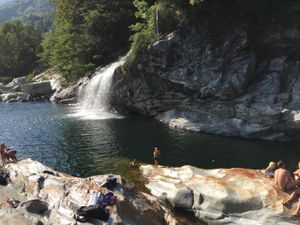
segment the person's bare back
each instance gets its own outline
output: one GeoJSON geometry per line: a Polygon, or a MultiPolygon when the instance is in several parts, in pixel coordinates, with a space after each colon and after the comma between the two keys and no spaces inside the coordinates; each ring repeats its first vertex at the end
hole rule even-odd
{"type": "Polygon", "coordinates": [[[280,168],[275,171],[274,179],[275,177],[275,185],[280,189],[285,191],[288,190],[295,188],[296,185],[295,184],[289,172],[284,168],[280,168]]]}

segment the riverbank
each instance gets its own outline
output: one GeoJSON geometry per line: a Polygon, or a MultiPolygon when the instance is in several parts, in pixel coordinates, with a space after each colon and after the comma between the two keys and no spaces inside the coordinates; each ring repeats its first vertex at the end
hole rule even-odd
{"type": "MultiPolygon", "coordinates": [[[[144,178],[145,186],[150,192],[146,190],[142,192],[140,186],[138,189],[124,180],[119,176],[115,175],[118,181],[118,185],[113,192],[117,199],[117,204],[110,209],[110,224],[157,225],[185,225],[184,218],[181,222],[179,217],[175,217],[172,212],[174,208],[181,212],[192,214],[201,221],[211,224],[266,225],[273,225],[277,224],[294,225],[298,224],[300,218],[292,218],[288,216],[295,206],[290,209],[283,210],[281,202],[287,195],[273,188],[271,179],[264,178],[260,171],[245,169],[224,169],[204,170],[189,166],[179,168],[161,167],[156,167],[144,164],[141,168],[141,176],[139,182],[144,178]]],[[[109,175],[102,175],[85,178],[77,178],[56,171],[38,162],[27,159],[14,164],[7,165],[5,169],[10,173],[11,182],[6,186],[0,186],[0,197],[2,201],[0,208],[0,224],[29,224],[71,224],[75,222],[73,215],[80,206],[86,205],[93,190],[98,190],[109,175]],[[28,207],[28,202],[25,206],[14,209],[3,200],[4,196],[24,202],[38,199],[28,207]],[[38,209],[40,205],[47,206],[44,212],[32,213],[28,208],[38,209]]],[[[93,221],[89,224],[106,224],[98,221],[93,221]]],[[[100,188],[104,192],[108,192],[107,188],[100,188]]]]}

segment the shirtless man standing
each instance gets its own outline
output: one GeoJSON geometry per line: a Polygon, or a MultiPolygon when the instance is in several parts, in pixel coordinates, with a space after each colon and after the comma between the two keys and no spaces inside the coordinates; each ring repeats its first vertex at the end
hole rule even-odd
{"type": "Polygon", "coordinates": [[[4,164],[5,158],[5,153],[7,150],[7,149],[4,143],[1,143],[0,146],[0,151],[1,159],[3,162],[4,164]]]}
{"type": "Polygon", "coordinates": [[[155,167],[156,166],[158,166],[159,162],[160,152],[158,148],[159,147],[155,147],[153,153],[153,158],[155,167]]]}
{"type": "MultiPolygon", "coordinates": [[[[300,181],[294,181],[290,173],[286,169],[285,165],[283,161],[279,161],[277,164],[278,168],[280,168],[275,171],[274,179],[275,177],[275,186],[285,192],[292,192],[292,193],[283,203],[284,206],[286,206],[296,199],[299,198],[300,194],[300,188],[296,185],[300,185],[300,181]]],[[[300,211],[300,200],[296,211],[293,215],[299,215],[300,211]]]]}

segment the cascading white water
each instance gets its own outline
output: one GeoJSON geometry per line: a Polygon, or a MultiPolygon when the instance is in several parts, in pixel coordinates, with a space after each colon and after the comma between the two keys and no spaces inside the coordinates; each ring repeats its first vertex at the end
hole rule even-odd
{"type": "Polygon", "coordinates": [[[108,111],[109,110],[110,96],[109,92],[112,81],[113,75],[115,71],[119,66],[123,65],[126,59],[126,56],[121,58],[117,61],[95,72],[95,73],[91,79],[79,92],[79,102],[77,112],[72,116],[80,117],[84,119],[102,119],[117,118],[121,117],[108,111]]]}

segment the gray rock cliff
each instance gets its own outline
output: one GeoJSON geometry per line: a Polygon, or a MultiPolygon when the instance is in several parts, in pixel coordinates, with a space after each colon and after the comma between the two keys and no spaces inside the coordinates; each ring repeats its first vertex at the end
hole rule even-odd
{"type": "Polygon", "coordinates": [[[120,69],[115,73],[111,92],[113,96],[113,104],[120,109],[124,109],[156,118],[170,126],[209,133],[230,136],[238,136],[271,140],[300,140],[300,57],[299,53],[300,45],[300,30],[292,29],[281,31],[267,31],[260,34],[254,35],[245,28],[237,28],[218,37],[212,37],[201,28],[190,26],[181,29],[170,34],[163,39],[153,44],[138,58],[136,63],[130,70],[120,69]]]}

